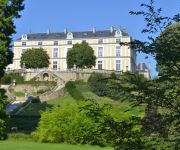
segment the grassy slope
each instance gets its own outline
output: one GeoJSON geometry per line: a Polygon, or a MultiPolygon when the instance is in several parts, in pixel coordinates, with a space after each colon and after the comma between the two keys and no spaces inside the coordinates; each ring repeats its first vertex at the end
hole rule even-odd
{"type": "MultiPolygon", "coordinates": [[[[96,93],[91,92],[89,87],[87,84],[83,83],[78,83],[80,84],[76,84],[77,88],[82,94],[84,98],[89,99],[95,99],[99,101],[107,102],[112,104],[115,106],[114,113],[119,113],[120,118],[124,119],[132,115],[137,116],[143,116],[144,112],[144,106],[132,107],[132,103],[131,103],[128,101],[124,101],[122,102],[118,101],[114,101],[110,98],[106,97],[100,97],[95,94],[96,93]]],[[[75,101],[71,95],[67,92],[65,92],[64,96],[51,100],[50,100],[46,102],[31,104],[25,111],[20,114],[23,115],[39,115],[40,113],[40,112],[53,107],[59,105],[65,101],[75,101]]]]}
{"type": "MultiPolygon", "coordinates": [[[[61,104],[64,102],[71,101],[69,102],[77,101],[67,92],[65,92],[64,96],[52,100],[46,101],[48,102],[36,103],[32,104],[21,113],[20,115],[23,115],[22,117],[18,117],[12,118],[10,119],[9,128],[9,129],[12,127],[17,126],[20,132],[26,133],[30,133],[36,129],[38,122],[39,118],[29,117],[30,118],[26,117],[27,116],[40,116],[40,113],[45,110],[61,104]],[[24,115],[25,115],[25,117],[23,117],[24,115]]],[[[123,120],[127,119],[131,116],[139,116],[139,117],[144,115],[144,107],[142,106],[136,107],[132,107],[132,102],[131,104],[128,100],[126,101],[121,102],[119,101],[114,101],[111,99],[107,97],[100,97],[90,91],[90,89],[87,84],[83,83],[78,83],[80,84],[76,84],[78,90],[81,91],[82,94],[84,98],[94,99],[108,103],[113,104],[114,108],[112,113],[114,117],[118,120],[123,120]]]]}
{"type": "Polygon", "coordinates": [[[109,147],[101,148],[97,146],[81,145],[76,145],[60,144],[45,144],[39,143],[28,141],[10,140],[6,140],[8,141],[0,141],[0,149],[3,150],[113,150],[113,148],[107,148],[109,147]]]}
{"type": "MultiPolygon", "coordinates": [[[[9,149],[18,150],[28,150],[35,149],[33,150],[39,149],[37,150],[41,149],[45,150],[47,149],[56,150],[85,150],[101,150],[99,149],[108,150],[112,150],[112,148],[102,148],[83,145],[77,145],[55,144],[44,144],[25,141],[20,140],[16,140],[10,139],[10,140],[2,142],[0,142],[0,150],[11,150],[9,149]]],[[[116,119],[120,120],[123,119],[127,119],[128,117],[133,115],[138,116],[143,116],[144,112],[144,107],[132,107],[130,102],[126,101],[123,102],[115,101],[107,97],[100,97],[90,91],[90,89],[87,84],[81,83],[80,84],[76,84],[77,88],[82,94],[84,98],[95,99],[99,101],[107,102],[112,104],[116,107],[113,110],[114,116],[120,116],[116,119]]],[[[33,115],[37,116],[41,113],[40,112],[53,107],[61,104],[66,101],[74,102],[77,100],[74,100],[72,96],[67,92],[65,92],[64,96],[45,102],[41,103],[36,103],[32,104],[23,112],[19,115],[25,115],[29,116],[33,115]]],[[[15,120],[14,121],[11,117],[12,123],[10,127],[14,126],[18,126],[19,131],[23,133],[30,133],[35,130],[37,126],[38,120],[25,117],[26,118],[15,118],[15,120]]]]}

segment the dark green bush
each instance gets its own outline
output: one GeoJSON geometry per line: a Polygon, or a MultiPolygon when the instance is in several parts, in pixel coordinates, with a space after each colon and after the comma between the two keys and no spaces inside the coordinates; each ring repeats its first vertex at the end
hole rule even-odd
{"type": "Polygon", "coordinates": [[[8,84],[11,84],[11,77],[6,75],[5,76],[1,78],[1,84],[6,84],[4,85],[8,84]]]}
{"type": "Polygon", "coordinates": [[[103,74],[95,74],[95,73],[91,75],[88,81],[90,85],[92,91],[98,95],[99,96],[108,96],[108,93],[109,89],[107,85],[107,78],[106,80],[107,76],[106,78],[103,74]]]}
{"type": "Polygon", "coordinates": [[[38,85],[36,86],[43,85],[51,86],[55,86],[58,84],[54,81],[34,81],[36,80],[24,81],[23,75],[22,77],[20,73],[6,73],[1,79],[1,84],[9,84],[13,83],[13,80],[15,80],[17,84],[25,84],[38,85]]]}
{"type": "Polygon", "coordinates": [[[37,86],[42,85],[51,86],[55,86],[58,84],[54,81],[39,81],[31,80],[29,81],[24,81],[24,84],[37,85],[37,86]]]}
{"type": "Polygon", "coordinates": [[[40,103],[41,102],[39,96],[35,97],[32,97],[31,102],[32,103],[40,103]]]}
{"type": "Polygon", "coordinates": [[[74,81],[70,81],[66,83],[65,88],[72,97],[77,100],[83,100],[84,98],[81,92],[77,89],[74,81]]]}
{"type": "Polygon", "coordinates": [[[8,118],[8,117],[5,111],[7,102],[6,99],[7,101],[7,97],[5,96],[5,92],[6,92],[4,89],[0,89],[0,140],[5,140],[7,137],[6,129],[8,118]]]}
{"type": "Polygon", "coordinates": [[[37,93],[38,95],[41,94],[45,93],[51,89],[40,89],[42,90],[38,90],[37,93]]]}
{"type": "Polygon", "coordinates": [[[107,96],[115,100],[118,100],[131,99],[129,92],[131,92],[128,90],[133,88],[132,85],[128,84],[127,80],[131,77],[124,73],[125,74],[118,75],[114,73],[110,74],[111,75],[96,73],[95,73],[91,75],[88,81],[89,84],[92,91],[99,96],[107,96]]]}
{"type": "Polygon", "coordinates": [[[78,103],[75,101],[67,102],[60,106],[44,112],[42,114],[37,131],[32,134],[37,138],[42,142],[46,142],[57,143],[66,142],[72,144],[85,144],[98,145],[103,146],[110,145],[114,146],[118,150],[122,147],[125,149],[135,149],[142,148],[144,143],[141,140],[141,135],[140,128],[136,127],[138,120],[136,121],[132,120],[128,120],[120,122],[115,121],[115,120],[111,115],[112,108],[109,104],[99,103],[93,100],[88,100],[84,101],[78,101],[78,103]]]}
{"type": "Polygon", "coordinates": [[[9,84],[13,83],[13,80],[15,80],[17,84],[22,84],[24,82],[24,78],[18,73],[6,73],[1,79],[1,84],[9,84]]]}
{"type": "Polygon", "coordinates": [[[95,122],[91,117],[88,117],[84,111],[80,111],[76,102],[69,102],[59,107],[54,108],[53,110],[49,110],[47,111],[42,113],[42,115],[37,132],[33,133],[33,135],[43,142],[49,142],[56,143],[65,142],[73,144],[86,144],[99,145],[103,145],[106,143],[104,137],[103,139],[103,134],[100,133],[99,127],[100,123],[99,122],[95,122]]]}
{"type": "Polygon", "coordinates": [[[147,150],[179,150],[180,146],[179,148],[178,145],[176,145],[175,141],[171,140],[173,141],[171,141],[167,139],[157,137],[153,137],[151,136],[149,137],[143,137],[143,140],[147,148],[147,150]]]}

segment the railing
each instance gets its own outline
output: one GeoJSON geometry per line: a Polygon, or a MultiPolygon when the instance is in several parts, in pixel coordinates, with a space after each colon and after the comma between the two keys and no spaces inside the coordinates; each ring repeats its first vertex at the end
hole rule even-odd
{"type": "Polygon", "coordinates": [[[32,73],[30,72],[34,73],[47,72],[45,71],[49,72],[48,71],[52,72],[61,73],[59,72],[66,73],[74,72],[81,73],[94,73],[92,72],[101,73],[109,73],[107,74],[113,73],[113,72],[117,74],[121,74],[123,71],[107,70],[90,69],[69,69],[61,71],[60,70],[56,70],[48,68],[40,68],[42,69],[36,68],[38,69],[23,69],[13,70],[9,70],[6,72],[21,73],[29,72],[32,73]]]}

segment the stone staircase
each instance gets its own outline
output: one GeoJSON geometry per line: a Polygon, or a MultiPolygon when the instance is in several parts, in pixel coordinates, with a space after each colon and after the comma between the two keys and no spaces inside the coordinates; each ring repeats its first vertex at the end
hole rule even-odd
{"type": "Polygon", "coordinates": [[[54,77],[57,83],[57,85],[51,90],[43,94],[39,95],[39,97],[41,101],[45,101],[53,99],[63,95],[64,91],[65,83],[66,83],[64,79],[62,79],[62,77],[58,75],[59,74],[51,71],[43,71],[37,74],[37,75],[32,78],[33,79],[34,77],[34,79],[39,77],[46,73],[47,74],[48,74],[54,77]]]}

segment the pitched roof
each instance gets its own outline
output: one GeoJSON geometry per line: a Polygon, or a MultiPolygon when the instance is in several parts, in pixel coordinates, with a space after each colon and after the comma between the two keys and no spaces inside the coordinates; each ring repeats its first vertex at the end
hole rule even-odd
{"type": "MultiPolygon", "coordinates": [[[[94,33],[91,31],[76,32],[72,32],[73,34],[73,38],[76,39],[80,39],[78,38],[84,39],[89,38],[93,38],[110,37],[114,37],[115,35],[116,30],[112,32],[109,30],[105,30],[101,31],[97,31],[94,33]]],[[[58,32],[56,33],[35,33],[27,34],[28,40],[43,40],[58,39],[56,40],[62,39],[66,39],[68,35],[63,32],[58,33],[58,32]]],[[[122,36],[129,36],[129,35],[125,30],[121,30],[122,32],[122,36]]],[[[20,38],[16,40],[21,40],[21,38],[20,38]]]]}

